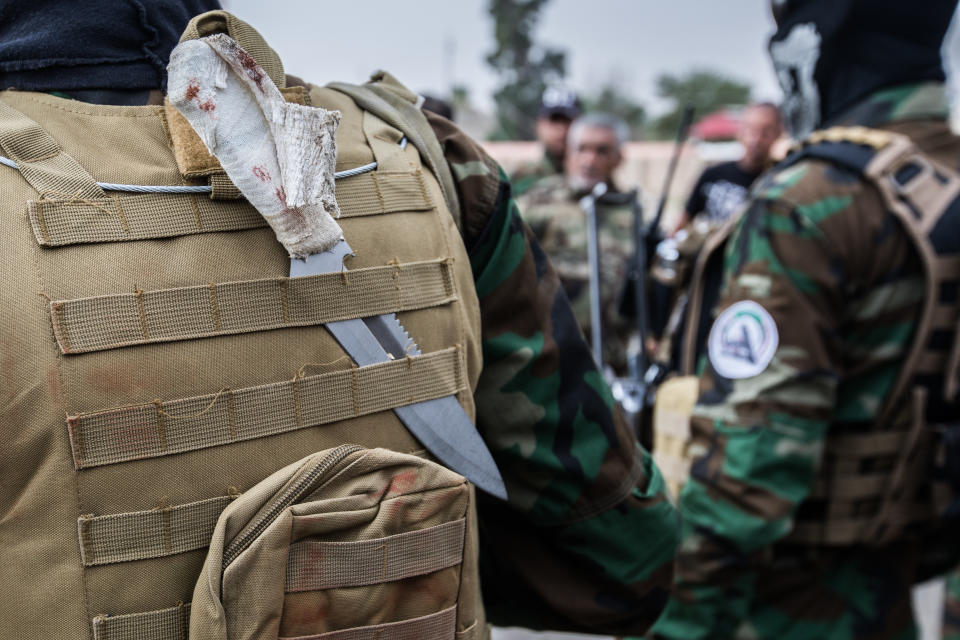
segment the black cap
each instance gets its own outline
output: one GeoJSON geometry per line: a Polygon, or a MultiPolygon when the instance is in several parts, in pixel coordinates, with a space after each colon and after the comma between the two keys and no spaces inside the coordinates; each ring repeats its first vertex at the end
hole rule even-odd
{"type": "Polygon", "coordinates": [[[573,120],[582,114],[582,108],[579,99],[575,93],[567,88],[559,87],[549,87],[542,93],[541,106],[538,116],[542,118],[548,118],[554,116],[561,116],[573,120]]]}

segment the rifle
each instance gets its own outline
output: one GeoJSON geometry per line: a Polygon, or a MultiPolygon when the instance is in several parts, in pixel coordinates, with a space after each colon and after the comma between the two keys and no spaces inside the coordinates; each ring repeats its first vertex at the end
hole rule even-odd
{"type": "Polygon", "coordinates": [[[646,348],[650,312],[647,299],[646,278],[658,245],[663,239],[660,225],[675,173],[694,113],[693,107],[688,105],[684,110],[676,137],[672,155],[654,217],[648,224],[644,224],[642,210],[636,190],[632,192],[634,216],[633,227],[635,245],[634,254],[629,264],[626,281],[620,295],[619,311],[621,315],[635,320],[640,344],[638,352],[629,361],[629,377],[616,380],[613,386],[614,396],[628,414],[636,416],[638,421],[644,410],[652,405],[653,391],[665,372],[657,365],[649,365],[646,348]]]}
{"type": "Polygon", "coordinates": [[[636,281],[639,275],[646,273],[649,269],[658,244],[664,239],[660,227],[672,183],[694,114],[694,108],[688,104],[684,110],[675,140],[673,150],[655,213],[649,224],[644,225],[642,219],[634,219],[635,253],[631,261],[626,285],[621,293],[619,311],[625,317],[636,318],[641,306],[635,300],[637,289],[636,281]],[[646,259],[638,261],[641,255],[646,259]]]}
{"type": "Polygon", "coordinates": [[[603,372],[604,368],[602,349],[602,312],[600,294],[600,282],[599,243],[597,209],[597,201],[607,193],[608,188],[605,182],[600,182],[585,196],[579,202],[579,206],[587,214],[588,247],[588,261],[590,269],[589,281],[590,295],[591,345],[595,361],[599,369],[603,372]]]}
{"type": "MultiPolygon", "coordinates": [[[[693,106],[687,106],[684,110],[660,197],[654,217],[647,225],[643,223],[640,207],[635,208],[634,226],[635,242],[635,250],[630,262],[626,281],[620,296],[619,311],[622,316],[636,319],[638,333],[645,338],[646,328],[650,320],[646,307],[644,279],[656,254],[656,247],[664,238],[660,229],[660,225],[675,173],[694,113],[693,106]]],[[[640,351],[645,362],[645,345],[640,351]]],[[[638,371],[646,371],[644,366],[638,371]]],[[[640,361],[638,367],[645,363],[640,361]]]]}
{"type": "Polygon", "coordinates": [[[655,215],[649,226],[648,230],[657,230],[660,225],[673,179],[679,160],[684,145],[688,135],[690,126],[694,115],[694,107],[691,105],[686,105],[684,109],[680,124],[678,129],[673,151],[655,215]]]}

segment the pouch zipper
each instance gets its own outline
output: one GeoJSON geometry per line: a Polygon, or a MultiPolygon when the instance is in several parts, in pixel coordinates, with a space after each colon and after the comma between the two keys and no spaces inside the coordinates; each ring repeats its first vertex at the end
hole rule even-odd
{"type": "Polygon", "coordinates": [[[317,463],[312,470],[292,485],[276,500],[274,504],[261,518],[251,525],[226,548],[223,555],[222,568],[224,569],[236,559],[284,510],[298,499],[320,479],[347,456],[364,448],[356,445],[343,445],[333,450],[330,454],[317,463]]]}

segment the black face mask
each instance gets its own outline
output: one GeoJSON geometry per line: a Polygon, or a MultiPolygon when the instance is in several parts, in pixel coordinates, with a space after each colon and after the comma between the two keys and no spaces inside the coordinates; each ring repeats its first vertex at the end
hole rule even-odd
{"type": "Polygon", "coordinates": [[[785,95],[783,109],[786,123],[794,137],[802,137],[839,115],[875,91],[900,84],[945,80],[940,53],[941,45],[958,0],[926,0],[922,2],[906,2],[902,0],[772,0],[773,13],[777,24],[777,31],[770,40],[769,49],[776,73],[785,95]]]}

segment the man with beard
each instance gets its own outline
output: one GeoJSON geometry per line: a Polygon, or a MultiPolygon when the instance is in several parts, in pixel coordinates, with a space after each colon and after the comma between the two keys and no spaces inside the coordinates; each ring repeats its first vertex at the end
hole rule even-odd
{"type": "Polygon", "coordinates": [[[957,3],[953,0],[914,4],[891,0],[780,0],[772,3],[778,27],[769,48],[784,91],[786,122],[802,144],[756,188],[738,223],[707,245],[691,294],[691,306],[710,303],[703,281],[714,264],[723,271],[723,284],[714,311],[691,425],[692,474],[681,495],[682,539],[671,600],[653,631],[659,638],[868,639],[916,637],[910,597],[912,583],[951,567],[959,549],[952,489],[957,487],[957,371],[960,355],[957,333],[960,280],[960,178],[956,172],[960,140],[949,134],[940,45],[957,3]]]}
{"type": "MultiPolygon", "coordinates": [[[[520,210],[556,269],[581,327],[588,336],[591,332],[587,216],[578,202],[600,183],[606,184],[609,194],[618,193],[612,176],[622,161],[622,146],[628,136],[627,126],[616,117],[605,113],[590,113],[576,120],[570,130],[565,175],[544,178],[517,200],[520,210]]],[[[617,298],[622,287],[633,248],[632,235],[633,214],[631,206],[601,198],[597,200],[598,234],[600,249],[600,282],[603,329],[603,361],[622,374],[627,368],[627,346],[633,325],[618,313],[617,298]]]]}

